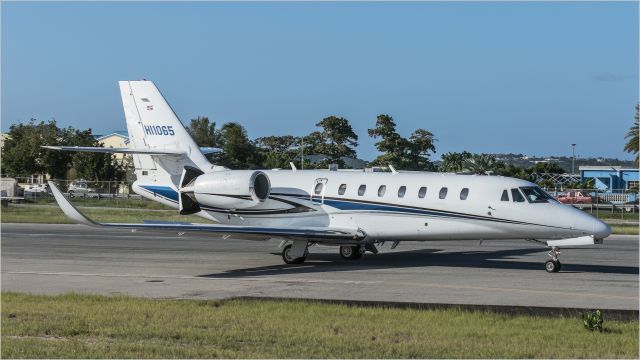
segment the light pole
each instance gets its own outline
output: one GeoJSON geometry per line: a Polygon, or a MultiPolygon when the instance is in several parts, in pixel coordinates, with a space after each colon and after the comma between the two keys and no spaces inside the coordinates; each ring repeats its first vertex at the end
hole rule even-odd
{"type": "Polygon", "coordinates": [[[575,148],[576,144],[571,144],[572,148],[572,175],[576,174],[575,173],[575,148]]]}

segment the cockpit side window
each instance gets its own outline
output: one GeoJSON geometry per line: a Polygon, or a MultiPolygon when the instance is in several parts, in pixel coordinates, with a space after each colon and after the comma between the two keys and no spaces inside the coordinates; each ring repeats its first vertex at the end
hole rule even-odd
{"type": "Polygon", "coordinates": [[[503,190],[501,198],[501,201],[505,201],[508,202],[509,200],[508,192],[505,188],[505,190],[503,190]]]}
{"type": "Polygon", "coordinates": [[[513,188],[515,189],[511,189],[511,193],[513,200],[513,202],[525,202],[525,198],[523,196],[517,188],[513,188]]]}
{"type": "Polygon", "coordinates": [[[521,190],[524,194],[527,200],[531,203],[546,203],[553,198],[538,186],[531,186],[529,187],[520,187],[521,190]]]}

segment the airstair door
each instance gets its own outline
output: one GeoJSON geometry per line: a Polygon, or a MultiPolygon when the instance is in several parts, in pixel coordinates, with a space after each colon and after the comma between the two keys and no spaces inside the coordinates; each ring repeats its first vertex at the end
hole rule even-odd
{"type": "Polygon", "coordinates": [[[317,178],[314,182],[313,188],[311,190],[311,200],[314,201],[314,200],[319,201],[322,205],[324,202],[324,197],[326,186],[328,179],[326,178],[317,178]]]}

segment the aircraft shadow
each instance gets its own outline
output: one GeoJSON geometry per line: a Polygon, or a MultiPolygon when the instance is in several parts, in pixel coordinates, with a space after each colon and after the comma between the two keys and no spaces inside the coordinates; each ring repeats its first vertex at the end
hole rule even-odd
{"type": "MultiPolygon", "coordinates": [[[[207,278],[234,278],[279,275],[286,275],[325,272],[332,272],[389,268],[446,267],[517,270],[527,270],[544,271],[543,262],[547,260],[544,249],[528,248],[530,249],[515,249],[495,251],[476,251],[444,252],[438,249],[425,249],[388,253],[371,254],[367,253],[360,260],[344,260],[338,254],[320,253],[310,253],[306,260],[303,264],[295,265],[282,264],[229,270],[224,272],[200,275],[207,278]],[[541,252],[540,260],[534,262],[518,260],[516,257],[527,255],[541,252]]],[[[573,263],[563,263],[561,272],[627,274],[638,274],[640,269],[636,266],[623,266],[597,265],[573,263]]],[[[271,253],[279,257],[281,253],[271,253]]]]}

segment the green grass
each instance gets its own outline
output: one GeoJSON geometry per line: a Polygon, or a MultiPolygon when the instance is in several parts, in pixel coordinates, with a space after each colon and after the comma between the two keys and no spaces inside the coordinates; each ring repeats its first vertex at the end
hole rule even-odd
{"type": "MultiPolygon", "coordinates": [[[[206,222],[206,220],[196,216],[181,216],[174,210],[162,204],[147,200],[120,199],[122,200],[73,199],[73,203],[92,219],[102,222],[141,222],[145,220],[173,221],[206,222]],[[98,209],[102,207],[118,207],[124,210],[110,209],[98,209]],[[168,210],[166,211],[143,211],[145,210],[168,210]],[[139,209],[142,211],[134,211],[125,209],[139,209]]],[[[2,208],[0,218],[2,223],[72,223],[64,215],[53,200],[39,200],[35,205],[56,205],[49,208],[43,207],[15,206],[11,203],[8,208],[2,208]]],[[[640,233],[640,227],[636,225],[618,225],[611,225],[614,234],[621,234],[632,235],[640,233]]],[[[621,213],[612,214],[603,210],[599,215],[602,220],[621,218],[621,213]]],[[[623,218],[629,220],[638,219],[638,214],[631,214],[625,213],[623,218]]]]}
{"type": "Polygon", "coordinates": [[[376,307],[350,307],[339,305],[292,301],[233,300],[227,301],[177,300],[157,300],[119,296],[115,297],[71,294],[56,296],[39,296],[15,293],[3,293],[1,320],[2,339],[1,358],[10,358],[302,358],[578,358],[638,358],[638,321],[624,322],[607,321],[605,312],[605,332],[592,332],[584,329],[580,319],[513,316],[484,312],[468,312],[455,309],[441,310],[388,309],[376,307]]]}
{"type": "MultiPolygon", "coordinates": [[[[144,198],[140,199],[125,199],[121,198],[107,199],[84,198],[80,197],[74,197],[70,200],[77,206],[100,207],[136,208],[141,209],[151,209],[168,210],[172,208],[158,202],[150,200],[144,198]]],[[[31,200],[25,203],[27,204],[44,205],[57,205],[56,201],[51,197],[45,199],[31,200]]]]}
{"type": "Polygon", "coordinates": [[[629,235],[639,235],[640,233],[640,227],[637,225],[617,225],[613,224],[609,226],[611,226],[613,235],[614,234],[629,235]]]}
{"type": "Polygon", "coordinates": [[[633,220],[638,221],[640,216],[638,212],[633,213],[631,212],[625,212],[617,210],[613,213],[609,210],[604,209],[597,212],[595,210],[592,214],[590,211],[585,211],[585,212],[604,220],[610,219],[619,220],[633,220]]]}
{"type": "MultiPolygon", "coordinates": [[[[99,222],[117,222],[140,223],[144,220],[174,221],[206,223],[208,220],[192,215],[179,215],[178,210],[156,211],[149,209],[140,209],[139,211],[128,209],[116,209],[84,208],[81,204],[80,208],[83,213],[92,219],[99,222]]],[[[59,207],[44,207],[12,206],[11,204],[6,208],[1,208],[0,219],[2,223],[57,223],[64,224],[73,222],[67,218],[59,207]]]]}

